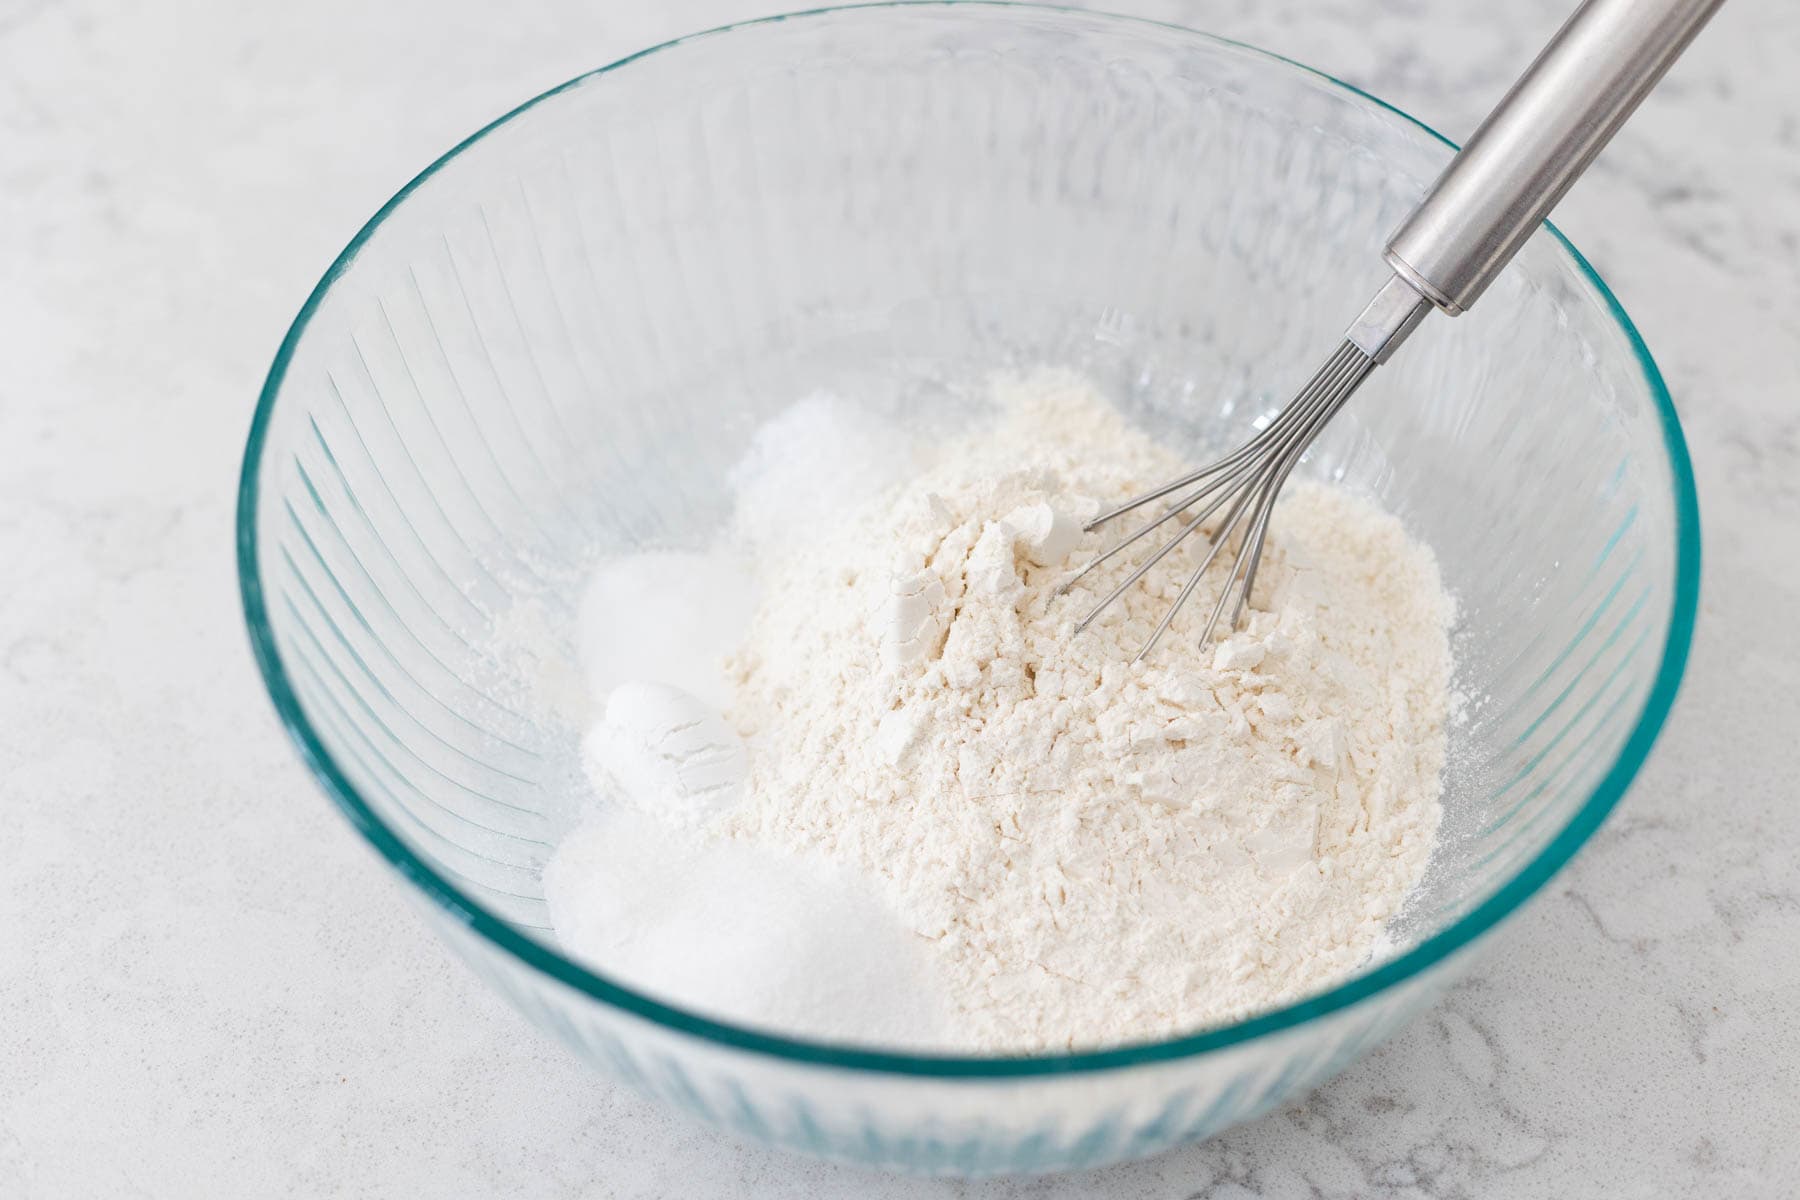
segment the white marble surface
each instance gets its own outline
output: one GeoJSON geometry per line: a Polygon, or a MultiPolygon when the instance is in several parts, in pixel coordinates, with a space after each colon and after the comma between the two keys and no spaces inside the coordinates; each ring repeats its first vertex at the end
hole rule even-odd
{"type": "MultiPolygon", "coordinates": [[[[231,500],[243,435],[263,371],[298,303],[347,236],[414,170],[498,111],[568,76],[670,35],[779,7],[781,0],[515,3],[318,0],[0,0],[0,1196],[1067,1197],[1777,1196],[1800,1190],[1800,823],[1792,756],[1800,718],[1800,231],[1800,6],[1739,1],[1726,11],[1565,207],[1561,219],[1639,322],[1680,400],[1698,466],[1707,538],[1703,618],[1684,695],[1653,761],[1612,822],[1441,1007],[1350,1073],[1258,1124],[1145,1164],[1066,1179],[971,1186],[869,1177],[726,1143],[592,1077],[467,977],[425,933],[394,881],[311,786],[277,728],[246,654],[233,586],[231,500]]],[[[1238,36],[1330,69],[1461,135],[1555,24],[1565,0],[1112,0],[1113,6],[1238,36]]]]}

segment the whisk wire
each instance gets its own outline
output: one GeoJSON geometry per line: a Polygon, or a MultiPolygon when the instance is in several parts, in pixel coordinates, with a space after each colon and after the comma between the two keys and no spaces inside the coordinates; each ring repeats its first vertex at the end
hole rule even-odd
{"type": "Polygon", "coordinates": [[[1247,491],[1239,493],[1237,501],[1221,526],[1210,538],[1210,549],[1202,561],[1192,572],[1176,599],[1165,611],[1157,626],[1132,661],[1139,661],[1150,653],[1198,585],[1204,574],[1217,556],[1236,524],[1252,493],[1247,491]]]}
{"type": "Polygon", "coordinates": [[[1223,487],[1226,495],[1183,526],[1176,538],[1162,547],[1137,571],[1077,625],[1077,631],[1086,627],[1096,613],[1118,597],[1170,551],[1233,493],[1237,485],[1250,481],[1267,466],[1269,456],[1253,457],[1269,442],[1283,442],[1299,426],[1304,428],[1330,393],[1330,387],[1320,387],[1321,381],[1334,382],[1343,368],[1339,352],[1320,371],[1296,400],[1284,408],[1267,428],[1223,460],[1135,498],[1095,518],[1084,527],[1089,532],[1105,522],[1206,477],[1232,467],[1229,473],[1180,499],[1155,519],[1107,548],[1057,587],[1057,594],[1065,593],[1083,578],[1169,520],[1223,487]]]}
{"type": "Polygon", "coordinates": [[[1290,404],[1283,407],[1272,422],[1229,454],[1197,470],[1135,497],[1099,515],[1087,523],[1084,531],[1091,531],[1115,518],[1209,476],[1219,473],[1255,457],[1266,444],[1281,437],[1303,418],[1306,401],[1320,392],[1320,382],[1341,366],[1347,350],[1360,357],[1361,352],[1346,342],[1326,362],[1290,404]]]}
{"type": "Polygon", "coordinates": [[[1118,516],[1201,482],[1201,486],[1177,499],[1164,512],[1104,550],[1058,588],[1063,593],[1102,564],[1209,497],[1212,502],[1190,517],[1077,623],[1076,631],[1084,629],[1105,609],[1139,581],[1215,513],[1230,503],[1226,516],[1209,537],[1210,547],[1133,661],[1141,660],[1153,650],[1241,523],[1245,526],[1227,575],[1200,639],[1205,645],[1230,604],[1232,629],[1240,624],[1260,564],[1268,526],[1279,490],[1312,442],[1376,365],[1376,360],[1349,340],[1337,347],[1296,396],[1268,426],[1225,457],[1103,513],[1086,526],[1089,531],[1118,516]]]}
{"type": "MultiPolygon", "coordinates": [[[[1217,483],[1209,485],[1183,498],[1161,515],[1098,555],[1079,571],[1059,585],[1058,594],[1065,592],[1092,571],[1174,517],[1221,488],[1228,489],[1254,471],[1254,464],[1247,464],[1217,483]]],[[[1175,536],[1161,548],[1076,626],[1078,632],[1083,629],[1095,615],[1171,551],[1232,496],[1233,490],[1226,490],[1211,504],[1183,524],[1175,536]]]]}

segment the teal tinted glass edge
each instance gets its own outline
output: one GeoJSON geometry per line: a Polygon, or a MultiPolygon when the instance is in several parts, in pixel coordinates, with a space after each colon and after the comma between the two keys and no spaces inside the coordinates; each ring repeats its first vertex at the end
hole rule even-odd
{"type": "Polygon", "coordinates": [[[1621,752],[1588,799],[1548,846],[1476,908],[1448,928],[1398,956],[1313,997],[1231,1024],[1169,1039],[1068,1054],[1011,1057],[899,1054],[767,1034],[669,1006],[608,980],[520,933],[455,887],[412,851],[359,796],[304,715],[273,639],[262,588],[255,521],[263,451],[275,401],[295,348],[325,296],[375,232],[404,200],[463,151],[531,108],[575,86],[696,39],[721,36],[737,29],[863,9],[947,7],[1024,8],[1164,29],[1303,72],[1401,118],[1454,150],[1455,144],[1414,117],[1351,84],[1278,54],[1165,22],[1056,6],[993,0],[881,0],[759,18],[673,39],[578,76],[521,104],[464,139],[409,181],[357,232],[310,293],[277,350],[250,425],[237,502],[236,546],[240,596],[254,656],[279,718],[316,781],[375,850],[450,916],[523,964],[582,994],[680,1033],[783,1060],[869,1072],[921,1077],[987,1079],[1101,1071],[1201,1055],[1293,1027],[1361,1002],[1417,974],[1464,948],[1517,909],[1568,861],[1615,806],[1646,759],[1673,704],[1688,657],[1697,612],[1700,576],[1700,523],[1691,462],[1670,393],[1644,341],[1611,290],[1562,233],[1545,223],[1627,338],[1659,414],[1675,494],[1676,554],[1671,619],[1656,678],[1621,752]]]}

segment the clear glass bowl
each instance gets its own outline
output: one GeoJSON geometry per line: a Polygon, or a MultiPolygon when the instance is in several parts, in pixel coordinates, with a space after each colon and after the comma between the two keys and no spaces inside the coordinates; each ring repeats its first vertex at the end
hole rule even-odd
{"type": "Polygon", "coordinates": [[[1591,834],[1641,765],[1675,694],[1696,613],[1699,523],[1677,415],[1644,345],[1603,283],[1554,230],[1538,235],[1471,316],[1433,319],[1347,409],[1304,467],[1377,497],[1434,547],[1461,608],[1456,638],[1463,709],[1453,731],[1443,849],[1395,931],[1399,951],[1328,991],[1253,1019],[1171,1040],[1039,1058],[925,1057],[795,1040],[673,1009],[575,965],[550,940],[537,875],[568,814],[571,730],[536,720],[492,650],[497,631],[532,611],[551,641],[571,635],[555,588],[604,551],[703,542],[726,514],[725,474],[757,422],[816,387],[939,427],[972,417],[961,386],[1002,363],[1058,362],[1087,370],[1144,424],[1197,456],[1270,413],[1319,361],[1383,276],[1378,248],[1452,150],[1427,128],[1343,83],[1245,46],[1141,21],[1026,7],[903,5],[816,12],[686,38],[569,82],[481,130],[410,183],[356,236],[307,301],[276,357],[250,433],[239,510],[240,585],[254,648],[279,713],[327,793],[410,885],[446,941],[498,992],[600,1069],[711,1123],[758,1141],[876,1166],[949,1173],[1049,1171],[1147,1155],[1253,1117],[1338,1071],[1404,1023],[1452,980],[1476,940],[1533,893],[1591,834]]]}

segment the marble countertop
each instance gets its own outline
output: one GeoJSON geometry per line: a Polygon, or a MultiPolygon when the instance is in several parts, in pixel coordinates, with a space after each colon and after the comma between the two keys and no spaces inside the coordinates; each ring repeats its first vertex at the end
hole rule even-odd
{"type": "MultiPolygon", "coordinates": [[[[730,1144],[592,1076],[481,988],[426,933],[398,884],[314,789],[277,727],[246,652],[233,581],[231,502],[247,419],[275,344],[318,274],[357,226],[414,170],[496,113],[562,79],[668,36],[779,8],[781,0],[479,4],[472,2],[0,0],[0,837],[0,1196],[12,1198],[278,1196],[1271,1198],[1275,1197],[1790,1196],[1800,1173],[1800,819],[1790,755],[1800,718],[1800,6],[1730,4],[1560,212],[1560,222],[1614,286],[1657,354],[1684,414],[1698,471],[1707,539],[1703,615],[1683,696],[1653,760],[1614,818],[1441,1006],[1338,1080],[1257,1123],[1147,1163],[1062,1179],[967,1185],[868,1176],[730,1144]]],[[[1461,136],[1555,26],[1566,0],[1108,0],[1108,6],[1230,34],[1328,69],[1461,136]]]]}

